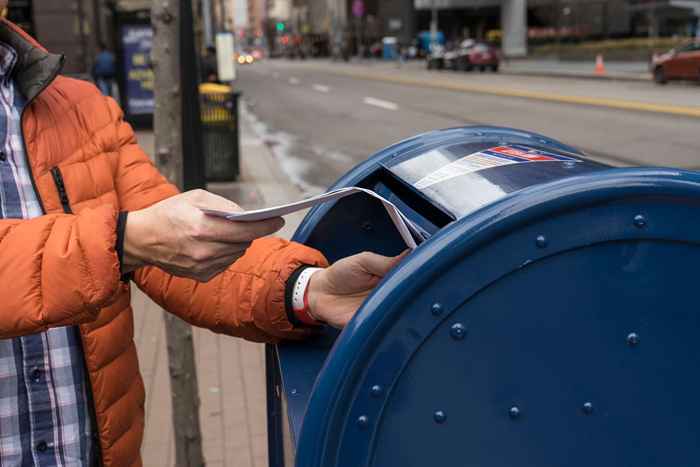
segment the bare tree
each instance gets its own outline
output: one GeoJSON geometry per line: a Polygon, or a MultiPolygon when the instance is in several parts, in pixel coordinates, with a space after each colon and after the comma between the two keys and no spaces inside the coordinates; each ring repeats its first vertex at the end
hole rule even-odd
{"type": "MultiPolygon", "coordinates": [[[[154,128],[157,166],[166,177],[182,189],[183,185],[183,142],[181,62],[181,8],[191,7],[189,0],[153,0],[151,19],[154,32],[152,59],[155,75],[155,99],[154,128]]],[[[166,312],[165,319],[172,399],[173,421],[175,437],[176,467],[204,467],[199,418],[199,397],[191,326],[173,315],[166,312]]]]}

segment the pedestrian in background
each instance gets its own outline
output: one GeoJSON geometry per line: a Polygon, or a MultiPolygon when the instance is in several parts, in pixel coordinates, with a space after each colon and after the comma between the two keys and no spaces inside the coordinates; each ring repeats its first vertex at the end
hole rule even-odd
{"type": "Polygon", "coordinates": [[[104,43],[100,43],[98,47],[98,51],[93,68],[93,77],[96,84],[104,96],[113,96],[113,86],[116,73],[115,55],[108,49],[104,43]]]}

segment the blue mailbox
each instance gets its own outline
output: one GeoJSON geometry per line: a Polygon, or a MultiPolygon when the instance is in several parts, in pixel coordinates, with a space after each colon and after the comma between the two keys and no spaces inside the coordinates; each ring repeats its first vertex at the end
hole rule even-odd
{"type": "MultiPolygon", "coordinates": [[[[398,205],[424,232],[426,239],[381,283],[342,334],[327,331],[312,342],[268,347],[270,466],[274,467],[516,467],[639,467],[700,465],[700,344],[700,314],[695,287],[700,283],[700,174],[680,170],[657,168],[617,169],[588,160],[577,150],[537,134],[494,127],[471,127],[432,132],[385,149],[344,176],[336,185],[369,187],[398,205]]],[[[296,240],[322,250],[331,261],[366,250],[394,256],[405,247],[379,202],[357,195],[312,210],[298,230],[296,240]]]]}

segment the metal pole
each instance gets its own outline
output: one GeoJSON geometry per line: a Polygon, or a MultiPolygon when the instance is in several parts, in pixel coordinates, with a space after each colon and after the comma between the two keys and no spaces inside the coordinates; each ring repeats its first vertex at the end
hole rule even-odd
{"type": "Polygon", "coordinates": [[[430,25],[431,41],[431,50],[434,48],[438,41],[437,37],[438,29],[438,17],[437,0],[432,0],[431,7],[431,21],[430,25]]]}
{"type": "Polygon", "coordinates": [[[212,10],[212,5],[211,0],[202,0],[203,17],[204,29],[204,37],[205,47],[212,47],[214,44],[213,33],[212,10]]]}
{"type": "Polygon", "coordinates": [[[82,52],[83,64],[83,70],[86,74],[92,72],[90,64],[91,58],[88,49],[88,43],[86,35],[85,26],[86,17],[85,8],[82,0],[78,0],[77,5],[77,9],[79,25],[79,32],[82,52]]]}
{"type": "Polygon", "coordinates": [[[226,23],[227,25],[226,18],[226,11],[227,13],[226,4],[226,0],[218,0],[218,11],[219,15],[217,23],[217,28],[218,32],[224,32],[227,30],[226,23]]]}

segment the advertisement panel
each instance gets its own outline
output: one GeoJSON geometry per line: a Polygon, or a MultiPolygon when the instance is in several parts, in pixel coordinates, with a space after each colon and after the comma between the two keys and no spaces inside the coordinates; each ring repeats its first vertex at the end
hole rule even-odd
{"type": "Polygon", "coordinates": [[[153,32],[151,26],[147,24],[122,25],[120,30],[124,69],[124,88],[125,94],[124,99],[127,115],[152,115],[154,111],[154,74],[151,64],[151,53],[153,37],[153,32]]]}

